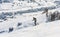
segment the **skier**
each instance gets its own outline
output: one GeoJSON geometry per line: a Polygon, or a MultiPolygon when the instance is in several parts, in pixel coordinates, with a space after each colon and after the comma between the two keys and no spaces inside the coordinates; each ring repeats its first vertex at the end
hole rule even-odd
{"type": "Polygon", "coordinates": [[[35,27],[37,24],[36,25],[37,20],[34,16],[33,19],[35,27]]]}
{"type": "Polygon", "coordinates": [[[46,13],[46,22],[51,21],[51,15],[50,17],[51,13],[50,11],[48,14],[48,9],[46,7],[44,11],[42,14],[46,13]]]}
{"type": "Polygon", "coordinates": [[[42,14],[46,13],[46,17],[48,17],[48,9],[46,7],[44,11],[42,14]]]}

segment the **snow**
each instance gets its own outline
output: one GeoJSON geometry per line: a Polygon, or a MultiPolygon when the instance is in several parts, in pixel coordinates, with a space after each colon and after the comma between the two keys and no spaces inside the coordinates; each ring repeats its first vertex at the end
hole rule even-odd
{"type": "Polygon", "coordinates": [[[46,2],[43,0],[39,2],[39,1],[28,3],[28,1],[20,1],[16,0],[12,3],[4,3],[0,4],[1,7],[0,12],[12,12],[24,10],[34,9],[40,7],[48,7],[55,6],[57,5],[53,2],[46,2]],[[39,3],[36,3],[37,2],[39,3]],[[43,5],[43,3],[44,3],[44,4],[43,5]],[[40,5],[39,6],[39,4],[40,4],[40,5]],[[7,7],[7,5],[8,5],[8,6],[7,7]],[[13,6],[12,7],[12,5],[13,5],[13,6]],[[9,8],[8,9],[8,7],[9,7],[9,8]],[[32,8],[31,9],[31,7],[32,7],[32,8]]]}
{"type": "MultiPolygon", "coordinates": [[[[49,12],[52,12],[53,13],[54,11],[59,11],[60,12],[59,10],[60,10],[60,8],[58,6],[56,6],[57,4],[54,3],[54,1],[56,1],[56,0],[54,0],[52,1],[52,0],[41,0],[41,1],[38,0],[39,1],[35,0],[36,2],[31,2],[29,3],[27,1],[18,1],[18,0],[17,1],[15,0],[13,3],[3,3],[3,4],[0,4],[1,7],[1,9],[0,9],[0,13],[2,13],[3,12],[6,13],[7,12],[9,13],[9,12],[12,12],[13,14],[12,16],[13,16],[13,18],[11,18],[8,16],[9,18],[6,18],[7,20],[2,22],[0,22],[0,37],[60,37],[59,33],[60,34],[60,20],[52,21],[52,22],[45,22],[48,21],[46,20],[46,15],[45,14],[42,14],[43,11],[31,12],[31,13],[16,14],[15,16],[14,13],[18,11],[26,11],[26,10],[29,10],[32,9],[33,10],[38,8],[42,8],[42,7],[45,8],[45,7],[48,7],[49,8],[49,7],[52,7],[55,6],[59,8],[53,9],[53,10],[49,10],[49,12]],[[33,17],[37,18],[37,25],[36,26],[34,26],[34,21],[32,21],[33,20],[33,17]],[[12,32],[9,32],[9,28],[13,28],[13,31],[12,32]],[[20,23],[22,25],[18,26],[18,23],[20,23]],[[11,6],[14,5],[14,7],[11,6]],[[39,6],[38,4],[40,4],[39,6]],[[15,4],[12,4],[15,3],[15,4]],[[2,30],[2,33],[1,33],[2,30]],[[46,1],[48,1],[46,2],[46,1]],[[39,2],[37,3],[37,2],[39,2]],[[21,4],[21,3],[23,3],[21,4]],[[9,5],[7,6],[7,5],[9,5]],[[8,6],[10,6],[8,7],[8,6]],[[5,7],[6,6],[6,7],[5,7]],[[4,32],[5,31],[5,32],[4,32]]],[[[58,0],[57,0],[58,1],[58,0]]],[[[1,20],[1,19],[0,19],[1,20]]]]}
{"type": "Polygon", "coordinates": [[[40,11],[40,13],[38,12],[36,13],[28,13],[21,15],[15,15],[15,18],[11,19],[8,19],[8,20],[1,23],[0,24],[1,25],[0,30],[1,28],[3,32],[4,29],[6,32],[0,35],[2,37],[48,37],[56,35],[56,37],[59,33],[60,25],[59,26],[60,22],[59,24],[60,21],[56,21],[47,23],[45,22],[46,20],[45,14],[42,15],[40,11]],[[38,25],[33,27],[32,24],[33,26],[32,22],[33,24],[32,18],[35,17],[37,18],[37,22],[40,24],[36,24],[38,25]],[[9,29],[8,31],[9,27],[13,27],[14,29],[14,31],[10,33],[8,33],[9,29]],[[18,27],[17,28],[17,24],[18,22],[22,22],[24,24],[22,26],[18,27]],[[28,18],[29,18],[29,19],[28,20],[28,18]],[[45,21],[44,22],[44,20],[45,20],[45,21]],[[29,26],[29,24],[30,24],[30,25],[29,26]],[[25,28],[26,27],[28,28],[25,28]],[[22,29],[19,29],[20,28],[22,29]]]}
{"type": "Polygon", "coordinates": [[[16,31],[14,31],[10,33],[5,33],[0,35],[2,37],[58,37],[56,36],[60,37],[59,33],[60,35],[60,22],[59,24],[60,20],[58,21],[51,22],[49,23],[43,23],[33,27],[26,28],[16,31]]]}

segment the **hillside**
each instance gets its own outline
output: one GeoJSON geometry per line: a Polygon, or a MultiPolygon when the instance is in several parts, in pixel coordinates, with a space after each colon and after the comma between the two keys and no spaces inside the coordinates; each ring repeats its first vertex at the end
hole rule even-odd
{"type": "MultiPolygon", "coordinates": [[[[0,1],[0,37],[60,37],[60,20],[48,21],[47,20],[46,14],[42,14],[42,11],[43,13],[46,7],[48,9],[48,13],[50,13],[50,14],[55,12],[57,12],[55,13],[60,12],[60,0],[37,0],[39,1],[35,0],[34,1],[32,0],[18,0],[20,1],[16,0],[10,3],[6,3],[8,2],[4,3],[4,1],[2,4],[0,1]],[[35,26],[33,19],[34,16],[37,20],[37,25],[35,26]]],[[[11,0],[9,0],[9,1],[10,1],[11,0]]]]}

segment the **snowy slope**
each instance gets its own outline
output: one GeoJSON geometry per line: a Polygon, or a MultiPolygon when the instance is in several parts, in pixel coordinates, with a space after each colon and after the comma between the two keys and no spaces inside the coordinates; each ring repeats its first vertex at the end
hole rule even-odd
{"type": "MultiPolygon", "coordinates": [[[[46,15],[45,14],[42,14],[43,11],[44,9],[45,8],[47,7],[49,8],[49,12],[52,12],[53,13],[54,11],[59,11],[60,10],[60,6],[59,3],[57,3],[59,0],[54,0],[52,1],[52,0],[42,0],[40,1],[40,0],[37,1],[37,0],[35,0],[36,2],[30,2],[29,4],[27,1],[18,1],[16,2],[15,0],[13,3],[3,3],[3,4],[0,4],[0,7],[1,9],[0,9],[0,12],[1,14],[0,15],[6,16],[6,18],[7,20],[3,21],[3,22],[0,22],[0,37],[57,37],[57,36],[60,37],[60,30],[59,29],[60,29],[60,20],[54,21],[53,22],[49,22],[48,23],[46,22],[46,15]],[[37,18],[37,26],[34,26],[34,21],[32,21],[33,20],[33,17],[36,17],[37,18]],[[5,15],[2,14],[3,11],[4,13],[10,13],[11,12],[12,14],[11,16],[5,15]],[[9,28],[13,27],[14,29],[11,33],[9,33],[9,28]],[[18,26],[18,23],[21,23],[21,25],[20,26],[18,26]],[[52,7],[55,7],[55,8],[53,8],[53,10],[52,10],[52,7]],[[6,31],[1,33],[1,31],[6,31]],[[41,8],[41,11],[39,10],[41,8]],[[13,18],[10,18],[12,16],[13,18]],[[13,4],[14,6],[12,6],[13,4]],[[20,11],[22,11],[21,13],[20,11]],[[15,15],[14,13],[16,13],[15,15]],[[56,2],[56,1],[58,1],[56,2]],[[9,5],[7,6],[7,5],[9,5]],[[30,10],[30,12],[29,11],[30,10]],[[35,10],[37,10],[35,11],[35,10]],[[5,6],[6,6],[6,7],[5,6]],[[9,7],[8,7],[9,6],[9,7]],[[39,9],[38,8],[39,8],[39,9]],[[50,10],[51,9],[51,10],[50,10]],[[32,10],[32,11],[31,11],[32,10]],[[19,12],[18,12],[19,11],[19,12]],[[24,11],[24,12],[23,12],[24,11]]],[[[1,20],[1,19],[0,19],[1,20]]]]}
{"type": "Polygon", "coordinates": [[[58,37],[56,36],[60,37],[60,21],[56,21],[48,23],[43,23],[38,25],[34,27],[25,28],[20,30],[11,32],[12,33],[5,33],[0,35],[0,37],[58,37]]]}
{"type": "MultiPolygon", "coordinates": [[[[3,31],[7,31],[8,32],[10,27],[13,27],[14,29],[15,30],[19,28],[21,29],[24,28],[34,26],[34,24],[32,20],[33,20],[33,17],[36,17],[37,19],[37,24],[41,23],[39,24],[44,23],[46,23],[46,15],[41,13],[44,11],[40,12],[39,10],[39,12],[35,13],[37,12],[33,13],[26,13],[21,15],[19,14],[12,16],[15,18],[7,18],[7,20],[2,22],[0,22],[0,32],[3,31]],[[19,24],[17,23],[21,23],[23,24],[19,26],[21,27],[16,26],[19,24]]],[[[54,11],[53,9],[52,11],[54,11]]]]}

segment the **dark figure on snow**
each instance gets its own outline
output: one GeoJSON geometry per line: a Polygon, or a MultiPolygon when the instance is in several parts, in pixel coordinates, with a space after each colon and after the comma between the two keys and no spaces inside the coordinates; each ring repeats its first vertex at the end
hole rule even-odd
{"type": "Polygon", "coordinates": [[[55,13],[51,14],[51,21],[54,21],[55,19],[55,13]]]}
{"type": "Polygon", "coordinates": [[[33,19],[35,26],[38,25],[36,24],[37,20],[34,16],[33,19]]]}
{"type": "Polygon", "coordinates": [[[48,9],[46,7],[44,11],[42,14],[46,13],[46,17],[48,17],[48,9]]]}
{"type": "Polygon", "coordinates": [[[50,21],[50,17],[51,13],[47,11],[49,10],[46,8],[45,8],[44,12],[41,14],[44,14],[45,12],[46,16],[46,22],[50,21]]]}
{"type": "Polygon", "coordinates": [[[9,32],[12,32],[13,31],[13,27],[11,28],[9,28],[9,32]]]}

